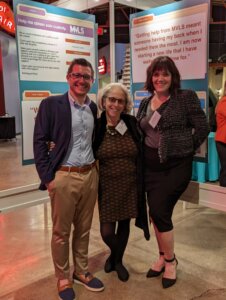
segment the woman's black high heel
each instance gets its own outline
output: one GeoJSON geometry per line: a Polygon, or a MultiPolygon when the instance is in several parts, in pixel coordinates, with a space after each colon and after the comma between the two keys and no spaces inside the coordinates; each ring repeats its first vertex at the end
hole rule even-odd
{"type": "MultiPolygon", "coordinates": [[[[163,274],[162,280],[162,284],[163,288],[168,288],[175,284],[177,279],[177,278],[172,279],[172,278],[163,277],[165,276],[163,274]]],[[[175,272],[178,264],[178,262],[174,254],[174,257],[171,259],[170,260],[166,259],[165,260],[166,264],[169,263],[173,264],[171,265],[175,268],[175,272]]]]}
{"type": "Polygon", "coordinates": [[[163,271],[164,273],[165,267],[164,267],[159,271],[157,271],[150,268],[148,272],[147,273],[146,277],[149,278],[156,277],[160,276],[163,271]]]}
{"type": "MultiPolygon", "coordinates": [[[[158,271],[151,268],[149,270],[146,275],[147,278],[157,277],[161,275],[162,271],[163,273],[165,269],[165,263],[163,263],[162,268],[158,271]]],[[[159,252],[160,256],[163,256],[164,254],[163,252],[159,252]]]]}

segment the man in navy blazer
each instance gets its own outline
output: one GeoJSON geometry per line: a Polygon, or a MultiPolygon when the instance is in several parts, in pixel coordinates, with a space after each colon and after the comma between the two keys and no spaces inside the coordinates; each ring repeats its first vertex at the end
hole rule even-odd
{"type": "Polygon", "coordinates": [[[88,270],[88,253],[89,237],[95,203],[96,202],[98,183],[98,175],[97,168],[92,149],[92,142],[94,126],[97,116],[97,108],[95,103],[89,99],[87,95],[93,82],[94,71],[91,64],[86,60],[82,58],[78,58],[73,60],[68,69],[66,78],[69,86],[69,91],[63,95],[51,96],[43,100],[40,105],[35,124],[34,135],[34,155],[36,167],[41,181],[40,190],[48,189],[51,202],[53,228],[51,245],[53,261],[55,269],[55,273],[58,280],[58,290],[59,298],[63,300],[75,300],[75,294],[70,276],[69,257],[69,240],[72,223],[74,227],[72,242],[72,253],[74,266],[73,281],[84,286],[89,290],[94,291],[102,291],[104,287],[102,282],[91,274],[88,270]],[[54,146],[50,152],[48,142],[53,142],[54,146]]]}

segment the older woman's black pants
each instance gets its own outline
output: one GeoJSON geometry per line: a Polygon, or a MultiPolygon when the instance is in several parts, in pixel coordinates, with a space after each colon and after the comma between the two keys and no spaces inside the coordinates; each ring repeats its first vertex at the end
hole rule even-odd
{"type": "Polygon", "coordinates": [[[125,219],[127,220],[122,220],[117,222],[102,223],[101,221],[100,227],[101,235],[103,240],[111,250],[111,260],[115,263],[122,263],[122,259],[126,248],[129,236],[130,230],[130,219],[125,219]],[[117,228],[116,230],[116,226],[117,224],[117,228]]]}

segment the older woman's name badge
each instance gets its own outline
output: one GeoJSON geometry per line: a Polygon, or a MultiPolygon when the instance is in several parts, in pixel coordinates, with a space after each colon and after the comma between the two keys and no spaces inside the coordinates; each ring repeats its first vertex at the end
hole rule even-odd
{"type": "Polygon", "coordinates": [[[116,130],[122,135],[124,135],[127,130],[127,127],[123,120],[120,120],[120,121],[115,128],[115,130],[116,130]]]}
{"type": "Polygon", "coordinates": [[[152,115],[149,121],[149,124],[153,127],[151,128],[155,128],[159,121],[161,117],[161,115],[157,112],[159,111],[155,111],[152,115]]]}

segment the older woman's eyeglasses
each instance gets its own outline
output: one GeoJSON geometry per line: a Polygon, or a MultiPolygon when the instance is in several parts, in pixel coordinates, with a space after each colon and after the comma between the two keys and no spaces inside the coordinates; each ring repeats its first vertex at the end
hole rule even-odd
{"type": "Polygon", "coordinates": [[[119,105],[125,105],[126,101],[126,100],[118,98],[112,97],[108,97],[107,95],[107,99],[108,99],[110,103],[115,104],[117,101],[119,105]]]}
{"type": "Polygon", "coordinates": [[[83,78],[84,80],[88,81],[94,78],[92,76],[88,74],[74,73],[73,72],[68,75],[73,79],[79,79],[83,78]]]}

